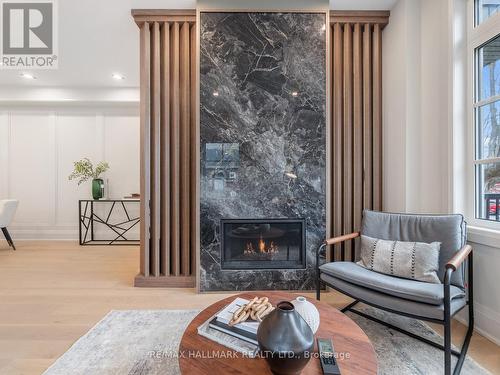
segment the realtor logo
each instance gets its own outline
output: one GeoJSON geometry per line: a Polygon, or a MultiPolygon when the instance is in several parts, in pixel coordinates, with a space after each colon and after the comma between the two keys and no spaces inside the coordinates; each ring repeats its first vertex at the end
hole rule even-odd
{"type": "Polygon", "coordinates": [[[56,6],[55,0],[33,0],[29,2],[22,0],[0,0],[1,8],[2,31],[1,63],[0,68],[7,69],[57,69],[57,59],[56,6]]]}

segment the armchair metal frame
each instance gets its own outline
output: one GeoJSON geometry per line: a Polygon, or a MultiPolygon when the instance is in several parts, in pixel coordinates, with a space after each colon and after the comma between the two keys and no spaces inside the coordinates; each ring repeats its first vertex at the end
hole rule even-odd
{"type": "Polygon", "coordinates": [[[466,245],[459,250],[452,259],[447,262],[445,266],[445,273],[443,286],[444,290],[444,305],[443,320],[430,318],[396,311],[355,297],[321,280],[320,259],[324,253],[327,246],[336,244],[359,237],[360,232],[356,232],[326,240],[318,249],[316,255],[316,269],[317,273],[316,294],[317,300],[320,300],[321,283],[324,283],[330,287],[354,299],[355,300],[340,311],[344,312],[351,311],[351,312],[419,340],[434,347],[444,351],[444,361],[445,375],[451,375],[451,355],[458,357],[453,373],[455,375],[460,374],[473,332],[474,326],[473,287],[473,254],[471,245],[466,245]],[[444,327],[444,345],[435,342],[376,318],[353,308],[358,302],[361,302],[389,312],[419,320],[427,321],[443,325],[444,327]],[[450,282],[452,274],[466,261],[468,276],[468,284],[467,303],[452,315],[450,306],[451,302],[450,293],[450,282]],[[468,327],[461,350],[457,351],[451,348],[451,320],[454,315],[463,309],[468,304],[468,327]]]}

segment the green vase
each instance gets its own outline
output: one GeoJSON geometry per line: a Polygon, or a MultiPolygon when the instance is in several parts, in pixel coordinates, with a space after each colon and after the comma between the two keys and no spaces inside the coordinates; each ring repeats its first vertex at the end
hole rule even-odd
{"type": "Polygon", "coordinates": [[[92,195],[94,200],[97,200],[103,197],[103,191],[104,183],[103,179],[98,178],[92,180],[92,195]]]}

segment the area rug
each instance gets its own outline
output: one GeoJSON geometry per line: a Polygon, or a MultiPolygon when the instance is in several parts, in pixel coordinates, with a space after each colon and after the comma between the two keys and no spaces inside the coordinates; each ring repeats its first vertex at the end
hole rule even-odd
{"type": "MultiPolygon", "coordinates": [[[[409,375],[415,375],[444,374],[444,355],[442,351],[394,330],[350,312],[346,312],[348,316],[354,320],[360,326],[370,339],[376,352],[378,360],[379,374],[390,375],[394,374],[409,375]]],[[[442,343],[442,338],[425,323],[364,305],[357,305],[355,308],[367,314],[439,343],[442,343]]],[[[461,374],[481,375],[489,373],[468,356],[463,365],[461,374]]],[[[452,355],[452,370],[457,358],[452,355]]]]}
{"type": "MultiPolygon", "coordinates": [[[[47,375],[175,375],[180,374],[176,352],[184,330],[198,312],[193,310],[129,310],[127,311],[113,311],[108,314],[86,334],[82,337],[43,374],[47,375]]],[[[361,327],[370,338],[377,353],[380,374],[387,375],[442,374],[443,352],[376,323],[365,319],[354,314],[348,313],[361,327]]],[[[423,323],[361,305],[359,309],[434,340],[440,340],[439,336],[423,323]]],[[[461,373],[479,375],[489,373],[468,357],[461,373]]]]}

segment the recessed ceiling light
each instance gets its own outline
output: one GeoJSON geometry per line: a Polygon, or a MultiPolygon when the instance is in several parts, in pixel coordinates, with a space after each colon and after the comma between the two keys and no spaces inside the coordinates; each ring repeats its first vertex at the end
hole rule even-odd
{"type": "Polygon", "coordinates": [[[216,97],[220,96],[219,95],[219,94],[216,90],[214,93],[213,91],[213,96],[216,97]]]}
{"type": "Polygon", "coordinates": [[[116,80],[123,80],[126,78],[121,74],[117,73],[113,73],[112,75],[112,79],[113,78],[116,80]]]}
{"type": "Polygon", "coordinates": [[[32,80],[37,78],[33,75],[28,73],[21,73],[20,76],[26,79],[30,79],[32,80]]]}
{"type": "Polygon", "coordinates": [[[291,172],[287,172],[284,174],[290,178],[295,179],[297,179],[297,175],[291,172]]]}
{"type": "Polygon", "coordinates": [[[296,91],[294,91],[290,94],[294,97],[297,97],[298,96],[298,92],[296,91]]]}

